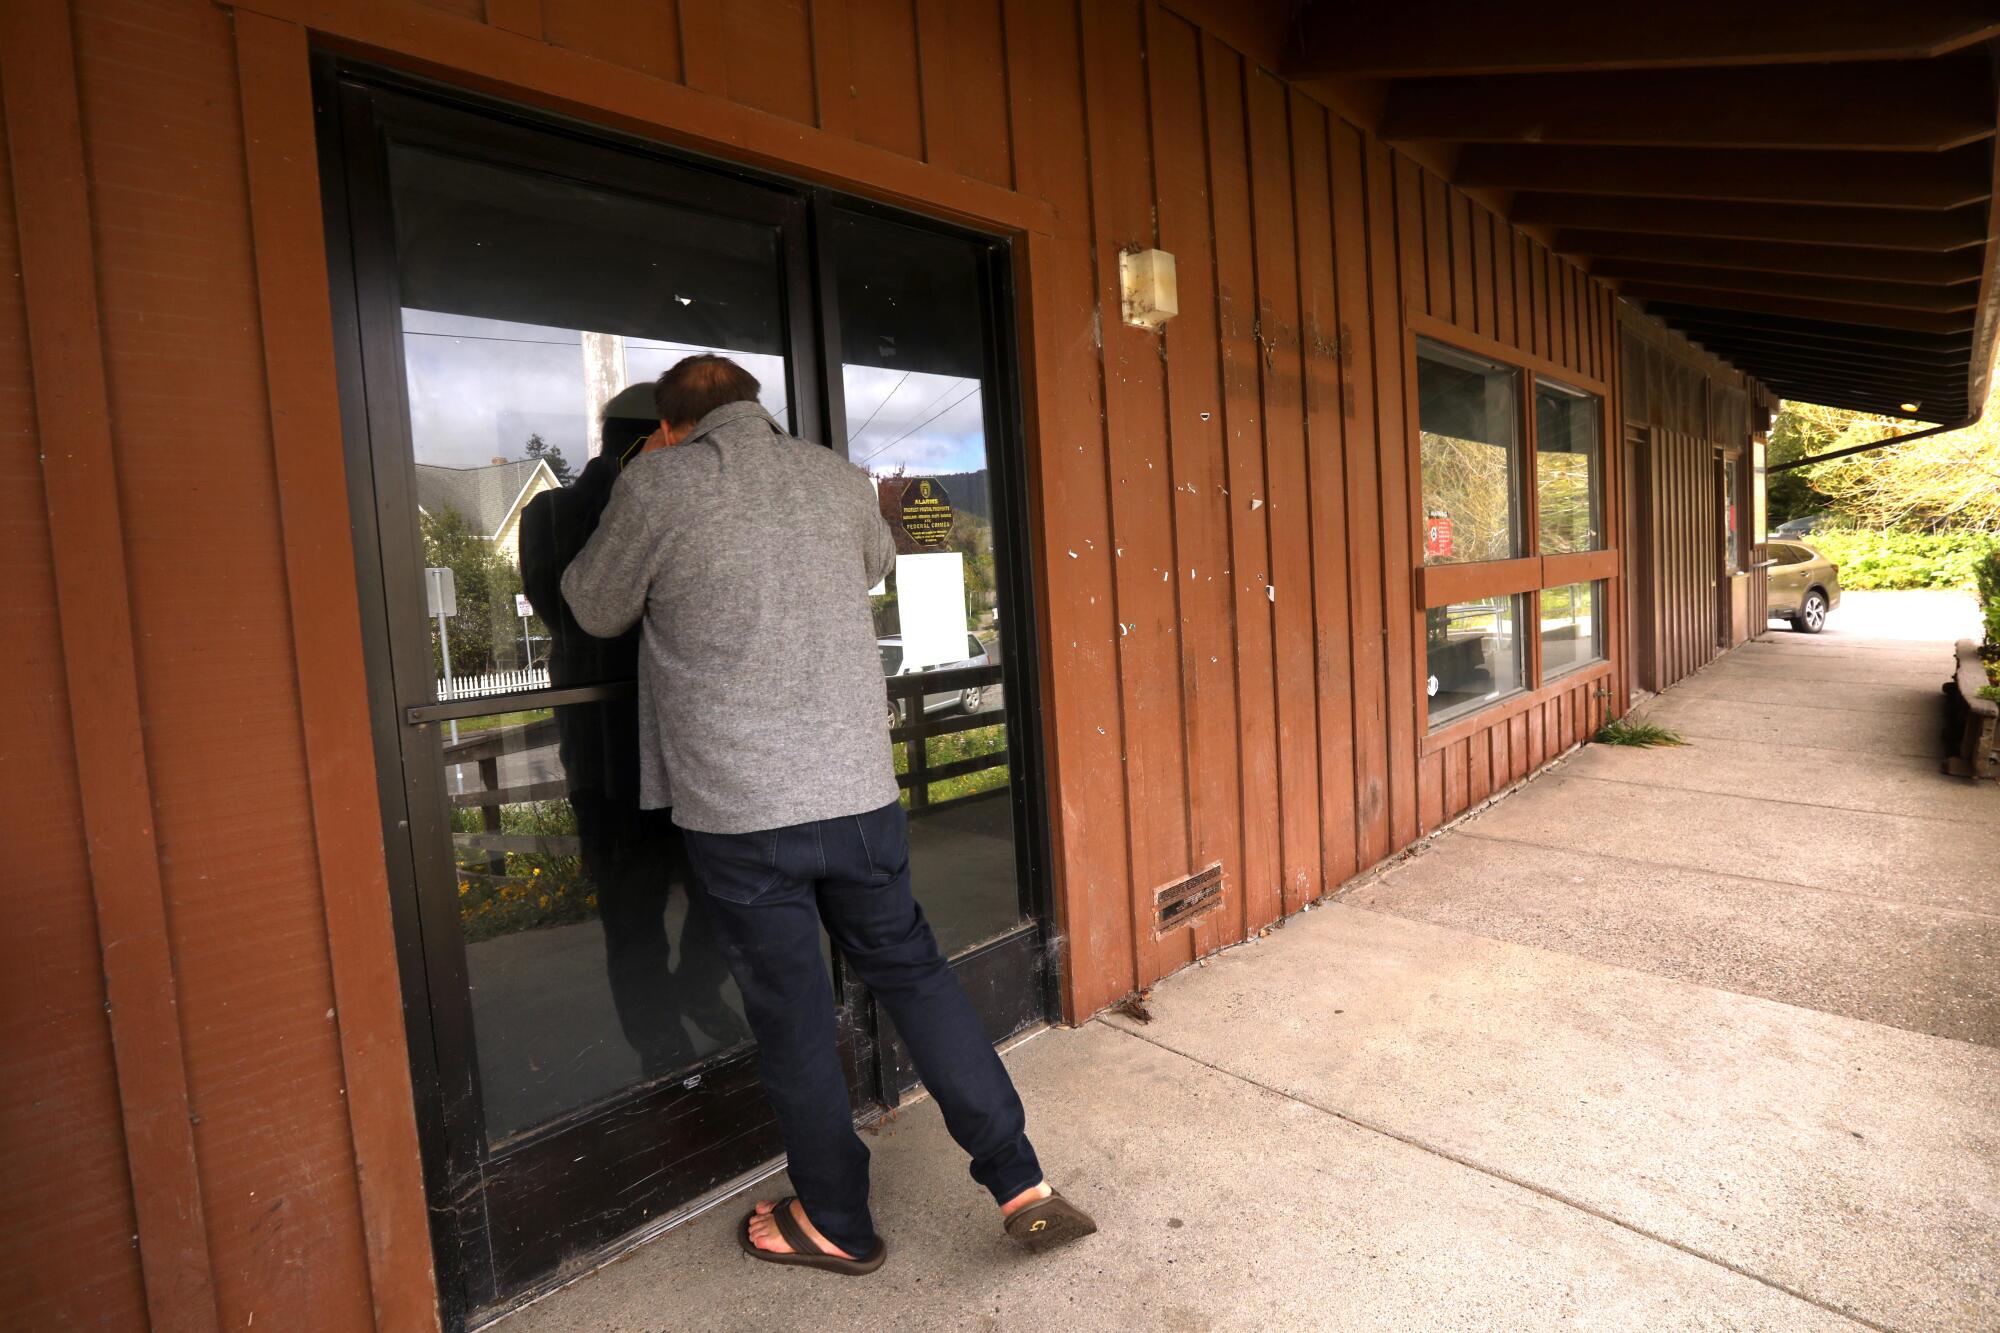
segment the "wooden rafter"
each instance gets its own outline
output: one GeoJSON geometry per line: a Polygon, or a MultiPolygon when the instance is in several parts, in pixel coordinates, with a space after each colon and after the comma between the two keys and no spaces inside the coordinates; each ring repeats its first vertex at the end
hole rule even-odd
{"type": "Polygon", "coordinates": [[[1605,147],[1593,145],[1471,143],[1459,155],[1453,177],[1461,186],[1580,194],[1776,203],[1938,209],[1984,201],[1991,189],[1990,153],[1982,142],[1943,152],[1789,152],[1767,149],[1605,147]]]}
{"type": "Polygon", "coordinates": [[[1939,251],[1983,245],[1986,237],[1987,211],[1985,204],[1939,211],[1787,205],[1744,206],[1719,202],[1537,193],[1516,196],[1510,218],[1519,225],[1630,231],[1647,233],[1939,251]]]}
{"type": "Polygon", "coordinates": [[[1389,140],[1919,151],[1945,150],[1993,136],[1995,130],[1991,69],[1982,50],[1964,58],[1816,66],[1660,70],[1399,80],[1391,87],[1383,108],[1380,131],[1389,140]]]}
{"type": "Polygon", "coordinates": [[[1589,259],[1629,259],[1752,270],[1767,273],[1801,274],[1931,284],[1977,281],[1981,275],[1981,255],[1973,248],[1941,252],[1758,241],[1696,236],[1651,235],[1646,233],[1569,229],[1556,232],[1552,246],[1557,252],[1589,259]]]}
{"type": "Polygon", "coordinates": [[[1727,309],[1793,315],[1889,329],[1937,333],[1970,333],[1973,323],[1971,312],[1936,312],[1890,308],[1801,297],[1732,292],[1656,282],[1632,282],[1621,285],[1621,292],[1631,299],[1709,305],[1727,309]]]}
{"type": "Polygon", "coordinates": [[[1828,370],[1850,367],[1892,376],[1947,377],[1961,375],[1963,358],[1922,357],[1915,354],[1900,355],[1816,342],[1781,343],[1752,337],[1707,332],[1675,325],[1683,334],[1731,362],[1754,360],[1761,364],[1784,364],[1828,370]]]}
{"type": "Polygon", "coordinates": [[[1883,329],[1825,317],[1802,317],[1783,312],[1720,309],[1661,300],[1650,306],[1650,314],[1681,327],[1721,328],[1733,331],[1757,331],[1774,337],[1802,339],[1865,347],[1890,347],[1919,352],[1963,356],[1973,346],[1970,332],[1944,333],[1883,329]]]}
{"type": "Polygon", "coordinates": [[[1668,16],[1655,6],[1608,7],[1593,0],[1548,0],[1500,5],[1487,0],[1434,0],[1419,7],[1322,3],[1305,6],[1286,68],[1291,76],[1400,77],[1926,58],[1986,39],[2000,32],[2000,16],[1979,0],[1932,0],[1920,6],[1899,6],[1875,0],[1763,0],[1751,6],[1732,0],[1681,0],[1668,16]]]}
{"type": "Polygon", "coordinates": [[[1786,393],[1885,411],[1915,397],[1951,413],[1984,401],[1989,357],[2000,334],[2000,75],[2000,0],[1932,0],[1911,7],[1864,0],[1685,0],[1668,7],[1604,6],[1600,0],[1437,0],[1403,7],[1311,0],[1293,6],[1286,73],[1306,80],[1440,176],[1617,290],[1660,323],[1786,393]]]}
{"type": "Polygon", "coordinates": [[[1775,274],[1739,268],[1701,266],[1632,259],[1602,259],[1592,264],[1593,273],[1605,279],[1671,285],[1694,289],[1763,294],[1845,302],[1861,306],[1937,312],[1964,312],[1977,305],[1978,283],[1977,278],[1951,285],[1937,285],[1792,274],[1775,274]]]}

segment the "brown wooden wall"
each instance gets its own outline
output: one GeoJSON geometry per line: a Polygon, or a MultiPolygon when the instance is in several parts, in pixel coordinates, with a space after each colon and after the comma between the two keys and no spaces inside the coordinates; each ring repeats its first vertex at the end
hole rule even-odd
{"type": "Polygon", "coordinates": [[[1627,311],[1621,325],[1621,362],[1627,387],[1622,399],[1625,432],[1641,439],[1650,474],[1638,488],[1646,511],[1640,518],[1650,542],[1644,553],[1628,552],[1628,571],[1650,570],[1652,595],[1638,594],[1638,603],[1649,608],[1640,682],[1648,689],[1664,689],[1711,662],[1726,647],[1764,631],[1767,601],[1751,524],[1750,451],[1753,402],[1759,386],[1717,359],[1706,355],[1654,322],[1627,311]],[[1730,581],[1719,577],[1722,528],[1717,469],[1724,450],[1735,450],[1741,572],[1730,581]],[[1733,615],[1732,597],[1745,614],[1733,615]]]}
{"type": "MultiPolygon", "coordinates": [[[[1619,423],[1618,313],[1608,290],[1175,9],[1139,0],[246,0],[54,0],[4,8],[0,63],[7,115],[0,204],[0,287],[0,403],[14,672],[32,701],[4,752],[18,904],[0,982],[8,1023],[0,1109],[10,1187],[0,1303],[27,1322],[131,1322],[143,1300],[161,1323],[341,1327],[421,1327],[431,1292],[382,870],[345,513],[305,60],[312,41],[1018,235],[1066,1007],[1077,1018],[1308,903],[1584,738],[1628,699],[1623,659],[1425,737],[1411,337],[1416,323],[1607,391],[1606,422],[1619,423]],[[1179,257],[1181,313],[1160,336],[1118,322],[1117,255],[1155,245],[1179,257]],[[1219,860],[1226,904],[1196,927],[1156,939],[1149,925],[1155,887],[1219,860]]],[[[1606,479],[1614,534],[1626,479],[1611,448],[1606,479]]],[[[1608,642],[1622,645],[1623,585],[1612,571],[1608,642]]],[[[1676,587],[1665,610],[1696,617],[1698,589],[1676,587]]]]}
{"type": "Polygon", "coordinates": [[[136,1325],[145,1313],[127,1174],[86,843],[84,838],[38,434],[7,136],[0,135],[0,290],[0,570],[0,609],[14,646],[9,674],[18,693],[8,711],[8,742],[0,748],[0,826],[11,852],[6,884],[7,931],[0,932],[0,1178],[10,1182],[0,1209],[0,1302],[22,1328],[136,1325]]]}

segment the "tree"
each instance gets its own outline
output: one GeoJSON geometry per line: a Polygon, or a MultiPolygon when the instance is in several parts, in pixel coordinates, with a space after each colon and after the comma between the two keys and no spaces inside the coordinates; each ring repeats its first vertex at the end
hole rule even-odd
{"type": "MultiPolygon", "coordinates": [[[[517,570],[454,509],[448,506],[422,514],[420,524],[425,565],[452,569],[455,583],[456,614],[447,620],[453,676],[475,675],[514,665],[521,658],[521,629],[513,598],[523,587],[517,570]]],[[[432,652],[434,668],[442,668],[434,617],[432,621],[432,652]]]]}
{"type": "MultiPolygon", "coordinates": [[[[1828,450],[1836,433],[1816,414],[1829,410],[1788,402],[1773,423],[1767,446],[1767,468],[1828,450]]],[[[1793,519],[1829,512],[1833,498],[1813,487],[1810,469],[1795,469],[1783,472],[1767,472],[1766,499],[1768,524],[1773,527],[1793,519]]]]}
{"type": "Polygon", "coordinates": [[[1505,559],[1514,554],[1511,524],[1514,504],[1509,479],[1509,454],[1506,447],[1425,430],[1420,433],[1421,473],[1427,516],[1448,519],[1451,525],[1451,559],[1465,561],[1505,559]]]}
{"type": "Polygon", "coordinates": [[[571,485],[575,478],[570,465],[557,447],[550,446],[538,432],[530,435],[526,447],[526,457],[546,462],[559,484],[565,486],[571,485]]]}
{"type": "MultiPolygon", "coordinates": [[[[2000,416],[2000,406],[1991,406],[1984,419],[1969,427],[1772,476],[1770,516],[1780,522],[1781,502],[1788,517],[1822,508],[1859,527],[2000,532],[2000,416]],[[1804,471],[1802,492],[1786,481],[1804,471]]],[[[1771,461],[1778,462],[1864,444],[1921,429],[1907,420],[1787,401],[1772,431],[1771,461]]]]}

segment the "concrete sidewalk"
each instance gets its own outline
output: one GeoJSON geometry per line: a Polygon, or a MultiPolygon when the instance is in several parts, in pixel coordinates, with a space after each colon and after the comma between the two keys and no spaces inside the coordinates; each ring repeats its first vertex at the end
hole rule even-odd
{"type": "Polygon", "coordinates": [[[1042,1260],[1014,1253],[928,1104],[909,1110],[874,1136],[878,1217],[894,1253],[881,1273],[860,1282],[758,1266],[734,1250],[739,1202],[722,1207],[508,1321],[507,1333],[562,1329],[1165,1328],[1990,1329],[2000,1325],[2000,795],[1938,774],[1939,687],[1970,602],[1950,595],[1851,595],[1821,637],[1772,631],[1646,706],[1690,739],[1687,749],[1630,751],[1592,745],[1333,902],[1157,987],[1150,1024],[1119,1016],[1034,1038],[1008,1056],[1055,1178],[1105,1223],[1103,1234],[1042,1260]]]}

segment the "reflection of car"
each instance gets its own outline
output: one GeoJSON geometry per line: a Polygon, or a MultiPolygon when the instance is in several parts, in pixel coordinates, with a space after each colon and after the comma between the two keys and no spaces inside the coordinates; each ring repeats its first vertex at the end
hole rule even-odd
{"type": "Polygon", "coordinates": [[[1790,621],[1794,630],[1816,634],[1824,627],[1827,615],[1839,602],[1838,566],[1799,541],[1774,541],[1767,543],[1767,560],[1773,562],[1768,570],[1769,612],[1770,617],[1790,621]]]}
{"type": "MultiPolygon", "coordinates": [[[[901,636],[888,636],[878,640],[885,676],[892,677],[926,671],[944,671],[987,666],[990,659],[985,647],[975,635],[967,634],[968,656],[962,660],[917,669],[905,668],[901,636]]],[[[956,707],[968,713],[979,711],[987,688],[982,685],[974,685],[958,690],[924,695],[923,710],[927,715],[956,707]]],[[[889,702],[889,722],[892,727],[902,724],[906,699],[889,702]]]]}
{"type": "Polygon", "coordinates": [[[1829,516],[1825,514],[1815,514],[1795,518],[1779,525],[1774,530],[1774,535],[1794,537],[1807,535],[1827,521],[1829,516]]]}

